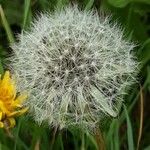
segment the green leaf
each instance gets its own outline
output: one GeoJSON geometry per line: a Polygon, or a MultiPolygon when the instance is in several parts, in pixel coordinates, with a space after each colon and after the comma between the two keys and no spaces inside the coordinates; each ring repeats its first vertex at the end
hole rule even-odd
{"type": "Polygon", "coordinates": [[[148,4],[150,4],[150,0],[131,0],[131,2],[138,2],[148,4]]]}
{"type": "Polygon", "coordinates": [[[94,0],[89,0],[86,5],[85,10],[90,10],[92,7],[94,3],[94,0]]]}
{"type": "Polygon", "coordinates": [[[9,42],[12,43],[15,41],[14,38],[13,34],[10,27],[8,22],[5,16],[2,6],[0,4],[0,17],[2,21],[2,24],[6,32],[7,36],[9,42]]]}
{"type": "Polygon", "coordinates": [[[112,6],[116,7],[120,7],[120,8],[124,7],[128,4],[132,2],[136,2],[137,3],[138,2],[148,4],[150,4],[150,0],[108,0],[108,1],[112,6]]]}
{"type": "Polygon", "coordinates": [[[31,4],[31,0],[25,0],[24,5],[24,14],[23,21],[23,25],[22,29],[25,29],[29,24],[31,20],[31,10],[30,6],[31,4]]]}
{"type": "Polygon", "coordinates": [[[90,145],[92,143],[94,145],[95,149],[99,149],[98,148],[96,141],[92,135],[87,132],[86,133],[87,138],[88,137],[90,143],[91,141],[90,145]]]}
{"type": "Polygon", "coordinates": [[[139,50],[138,49],[139,56],[142,61],[142,66],[144,66],[147,62],[148,64],[148,62],[150,59],[150,50],[149,52],[150,48],[150,38],[148,38],[143,44],[139,50]]]}
{"type": "Polygon", "coordinates": [[[147,66],[147,77],[145,81],[145,83],[148,87],[149,92],[150,90],[150,66],[147,66]]]}
{"type": "Polygon", "coordinates": [[[22,12],[23,8],[22,1],[14,0],[13,1],[9,0],[2,0],[1,4],[4,10],[7,20],[9,23],[9,25],[18,24],[16,25],[21,25],[22,18],[23,10],[22,12]]]}
{"type": "Polygon", "coordinates": [[[3,65],[2,67],[1,58],[0,61],[0,74],[3,74],[4,72],[3,65]]]}
{"type": "Polygon", "coordinates": [[[128,4],[130,0],[108,0],[108,1],[112,6],[119,7],[124,7],[128,4]]]}
{"type": "Polygon", "coordinates": [[[134,150],[134,145],[133,138],[133,134],[131,122],[129,116],[125,105],[122,106],[124,106],[124,110],[126,118],[127,124],[127,132],[128,146],[128,150],[134,150]]]}
{"type": "Polygon", "coordinates": [[[67,4],[70,2],[67,0],[58,0],[56,5],[57,9],[61,9],[62,8],[67,4]]]}
{"type": "Polygon", "coordinates": [[[11,150],[7,147],[8,146],[1,143],[0,144],[0,150],[11,150]]]}
{"type": "Polygon", "coordinates": [[[150,150],[150,145],[145,148],[143,149],[146,150],[150,150]]]}
{"type": "Polygon", "coordinates": [[[116,122],[115,130],[114,134],[114,138],[113,138],[115,150],[119,150],[120,148],[119,149],[120,145],[119,134],[119,123],[117,119],[116,122]]]}

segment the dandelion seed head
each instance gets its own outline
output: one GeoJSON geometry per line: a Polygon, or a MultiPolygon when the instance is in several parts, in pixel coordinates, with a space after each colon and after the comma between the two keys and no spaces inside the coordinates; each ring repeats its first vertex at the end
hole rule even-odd
{"type": "Polygon", "coordinates": [[[118,114],[121,103],[122,104],[125,88],[132,84],[137,70],[137,62],[135,56],[133,56],[132,51],[135,45],[129,41],[124,39],[123,32],[120,27],[116,24],[111,23],[109,16],[105,18],[100,16],[94,11],[80,11],[77,6],[73,7],[66,7],[60,11],[56,11],[52,14],[41,14],[32,24],[31,30],[23,33],[19,36],[20,41],[12,46],[14,53],[11,59],[10,67],[14,73],[18,78],[18,90],[30,89],[30,99],[26,105],[29,106],[31,114],[39,124],[46,122],[51,126],[66,128],[70,126],[83,126],[89,128],[94,127],[97,122],[108,116],[116,117],[118,114]]]}

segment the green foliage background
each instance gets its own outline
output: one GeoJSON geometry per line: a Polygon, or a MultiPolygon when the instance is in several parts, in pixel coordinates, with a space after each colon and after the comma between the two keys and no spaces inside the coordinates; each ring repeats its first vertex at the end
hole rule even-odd
{"type": "Polygon", "coordinates": [[[12,42],[17,41],[17,34],[29,27],[32,20],[37,13],[45,11],[53,11],[57,8],[60,8],[70,3],[77,3],[83,9],[87,9],[95,8],[99,11],[103,11],[107,14],[112,14],[114,20],[117,20],[125,30],[125,35],[129,38],[136,42],[138,46],[135,48],[135,52],[138,57],[140,62],[139,78],[138,79],[139,83],[135,84],[129,91],[127,97],[126,95],[125,103],[118,118],[108,120],[100,125],[100,129],[98,129],[92,134],[87,133],[76,129],[58,131],[54,129],[44,127],[40,127],[35,124],[32,119],[24,116],[17,119],[17,124],[15,128],[9,131],[0,128],[0,150],[50,150],[68,150],[72,149],[79,150],[94,150],[98,149],[117,150],[133,150],[137,149],[142,150],[150,150],[150,101],[150,29],[150,0],[77,0],[14,0],[0,0],[0,73],[3,74],[7,63],[5,59],[12,51],[9,46],[12,42]]]}

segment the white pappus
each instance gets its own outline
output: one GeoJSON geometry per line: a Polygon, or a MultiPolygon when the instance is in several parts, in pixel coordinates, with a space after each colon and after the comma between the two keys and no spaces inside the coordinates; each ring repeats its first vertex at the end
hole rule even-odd
{"type": "Polygon", "coordinates": [[[44,122],[49,123],[47,125],[62,128],[66,128],[70,126],[80,126],[90,128],[94,128],[99,121],[108,116],[116,117],[118,115],[119,109],[122,103],[126,88],[133,83],[138,64],[135,57],[131,52],[134,48],[134,44],[125,38],[122,30],[117,23],[112,23],[110,17],[100,17],[96,11],[80,11],[77,6],[70,6],[61,10],[50,13],[41,14],[32,24],[30,31],[23,32],[19,37],[19,42],[14,44],[12,47],[14,52],[10,59],[11,62],[9,67],[17,78],[18,86],[18,90],[30,90],[30,96],[26,105],[30,107],[29,111],[36,121],[40,124],[44,122]]]}

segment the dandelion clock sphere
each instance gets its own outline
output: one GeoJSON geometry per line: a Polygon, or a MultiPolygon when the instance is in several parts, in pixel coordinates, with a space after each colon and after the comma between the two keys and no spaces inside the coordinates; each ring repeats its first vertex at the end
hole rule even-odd
{"type": "Polygon", "coordinates": [[[117,24],[111,23],[109,17],[106,18],[99,16],[97,12],[93,11],[80,11],[77,6],[70,6],[61,10],[53,12],[52,14],[46,13],[41,15],[33,22],[30,31],[23,32],[19,37],[19,42],[13,45],[14,54],[11,59],[10,68],[18,80],[18,90],[30,90],[30,97],[26,104],[29,108],[30,113],[39,124],[46,122],[49,126],[62,128],[66,128],[70,126],[76,126],[81,127],[94,128],[96,124],[105,117],[109,116],[116,117],[122,102],[126,87],[133,83],[135,74],[137,69],[137,62],[135,57],[131,52],[134,47],[134,44],[124,39],[123,32],[117,24]]]}

